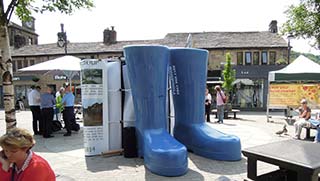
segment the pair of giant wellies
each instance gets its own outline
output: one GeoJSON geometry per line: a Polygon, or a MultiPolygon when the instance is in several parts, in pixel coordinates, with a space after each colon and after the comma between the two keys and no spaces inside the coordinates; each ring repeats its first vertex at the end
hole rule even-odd
{"type": "Polygon", "coordinates": [[[124,50],[133,99],[136,121],[136,126],[139,156],[144,157],[144,161],[147,168],[152,172],[160,175],[169,176],[177,176],[185,174],[188,170],[187,149],[192,151],[196,154],[212,159],[233,161],[241,159],[241,145],[238,137],[222,133],[214,129],[205,123],[204,114],[205,114],[204,107],[208,51],[199,49],[185,48],[169,48],[165,46],[149,46],[126,46],[124,50]],[[166,107],[167,95],[167,81],[170,66],[171,87],[172,87],[175,115],[174,138],[167,132],[167,111],[166,107]]]}

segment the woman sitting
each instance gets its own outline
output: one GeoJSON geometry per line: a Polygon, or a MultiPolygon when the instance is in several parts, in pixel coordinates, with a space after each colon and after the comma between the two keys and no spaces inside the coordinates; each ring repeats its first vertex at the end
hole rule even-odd
{"type": "Polygon", "coordinates": [[[31,149],[34,145],[35,141],[31,133],[25,129],[17,128],[13,128],[7,132],[7,133],[0,137],[0,146],[2,147],[2,151],[0,153],[0,180],[3,181],[55,181],[55,175],[53,171],[47,161],[38,155],[31,151],[31,149]]]}

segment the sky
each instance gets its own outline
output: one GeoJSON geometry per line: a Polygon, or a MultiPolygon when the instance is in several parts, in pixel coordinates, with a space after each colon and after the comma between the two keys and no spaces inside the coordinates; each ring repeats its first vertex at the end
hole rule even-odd
{"type": "MultiPolygon", "coordinates": [[[[133,40],[162,39],[168,33],[224,31],[232,32],[243,31],[267,31],[271,20],[277,20],[279,28],[287,19],[285,11],[291,4],[297,4],[300,0],[160,0],[94,0],[95,7],[90,10],[81,9],[75,12],[71,15],[64,15],[56,13],[33,14],[36,20],[35,24],[36,32],[39,36],[39,44],[56,43],[57,39],[57,33],[61,30],[59,25],[63,22],[69,42],[99,42],[103,41],[103,30],[114,26],[117,33],[117,40],[133,40]]],[[[310,47],[308,41],[304,40],[291,39],[292,50],[307,53],[312,53],[320,55],[320,50],[316,50],[310,47]]],[[[12,17],[12,21],[16,23],[21,24],[20,20],[16,17],[12,17]]]]}

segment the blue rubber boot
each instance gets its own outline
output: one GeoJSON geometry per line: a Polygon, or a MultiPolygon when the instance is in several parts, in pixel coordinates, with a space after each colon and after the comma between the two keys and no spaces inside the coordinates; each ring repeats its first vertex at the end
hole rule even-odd
{"type": "Polygon", "coordinates": [[[216,130],[205,123],[205,94],[207,69],[208,51],[199,49],[183,48],[171,48],[170,72],[173,97],[175,114],[174,137],[186,146],[188,150],[190,150],[196,154],[204,157],[217,160],[232,161],[241,160],[241,148],[240,139],[236,136],[228,135],[216,130]]]}
{"type": "Polygon", "coordinates": [[[187,151],[186,147],[176,140],[166,131],[167,113],[166,108],[168,63],[170,56],[170,52],[168,48],[164,46],[126,46],[124,49],[125,57],[128,70],[128,75],[131,87],[136,120],[136,129],[138,144],[138,152],[139,156],[144,157],[144,161],[147,168],[152,172],[159,175],[168,176],[179,176],[185,174],[188,169],[187,151]]]}

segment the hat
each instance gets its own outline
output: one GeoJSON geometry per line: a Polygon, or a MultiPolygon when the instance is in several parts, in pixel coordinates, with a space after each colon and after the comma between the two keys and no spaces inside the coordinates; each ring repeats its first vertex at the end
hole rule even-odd
{"type": "Polygon", "coordinates": [[[222,88],[218,85],[216,85],[215,88],[215,90],[220,91],[221,89],[222,88]]]}
{"type": "Polygon", "coordinates": [[[307,104],[307,100],[306,99],[302,99],[300,103],[303,104],[307,104]]]}

